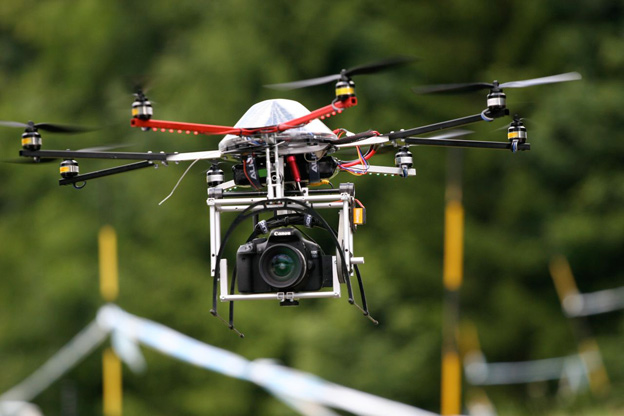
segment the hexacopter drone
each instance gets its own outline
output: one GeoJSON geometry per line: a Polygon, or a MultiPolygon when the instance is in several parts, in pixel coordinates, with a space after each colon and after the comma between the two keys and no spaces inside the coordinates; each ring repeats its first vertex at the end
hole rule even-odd
{"type": "Polygon", "coordinates": [[[310,111],[298,102],[282,99],[267,100],[253,105],[234,126],[186,123],[153,119],[153,105],[141,90],[136,91],[130,126],[148,130],[185,134],[225,135],[216,150],[181,153],[121,152],[90,150],[42,150],[41,131],[75,133],[85,129],[48,123],[0,121],[0,125],[24,128],[20,156],[39,162],[61,158],[59,185],[72,185],[80,190],[88,180],[171,162],[207,160],[214,163],[206,173],[210,224],[211,270],[213,279],[212,314],[218,317],[217,301],[230,302],[228,326],[233,330],[233,301],[264,299],[278,300],[283,306],[296,305],[300,299],[341,297],[341,283],[346,285],[349,302],[357,307],[371,320],[358,266],[365,260],[354,255],[353,233],[365,220],[365,208],[355,197],[354,184],[346,182],[334,189],[329,180],[342,170],[357,175],[382,174],[406,177],[416,175],[409,146],[420,145],[509,149],[513,152],[530,149],[522,119],[516,115],[508,127],[507,142],[498,142],[457,139],[462,133],[454,130],[432,137],[415,137],[480,121],[491,121],[509,114],[503,89],[577,80],[582,77],[575,72],[521,81],[438,85],[416,89],[417,93],[438,93],[489,90],[485,109],[477,114],[410,129],[383,133],[371,130],[354,134],[342,129],[330,130],[322,121],[358,104],[352,76],[372,73],[409,62],[408,58],[398,58],[341,71],[336,75],[268,86],[278,89],[290,89],[335,82],[335,97],[329,105],[310,111]],[[230,280],[224,248],[233,230],[246,220],[253,221],[252,232],[245,244],[239,246],[230,280]],[[137,162],[84,174],[80,173],[77,158],[133,160],[137,162]],[[324,250],[306,234],[305,228],[326,229],[334,246],[324,250]],[[395,166],[378,166],[368,163],[372,156],[383,150],[395,150],[395,166]],[[322,209],[338,209],[338,226],[334,230],[318,212],[322,209]],[[221,213],[232,212],[239,214],[222,236],[221,213]],[[346,149],[356,150],[357,158],[349,161],[339,160],[335,154],[346,149]],[[234,163],[229,181],[218,163],[224,159],[234,163]],[[362,305],[355,303],[351,279],[357,277],[362,305]]]}

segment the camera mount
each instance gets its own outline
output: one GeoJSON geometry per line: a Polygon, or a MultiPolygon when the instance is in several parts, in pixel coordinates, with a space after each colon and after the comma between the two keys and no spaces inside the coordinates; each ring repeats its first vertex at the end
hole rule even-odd
{"type": "Polygon", "coordinates": [[[266,169],[266,191],[225,191],[233,185],[229,183],[217,184],[211,176],[207,202],[209,208],[211,259],[211,275],[213,279],[213,305],[211,313],[218,317],[217,307],[218,301],[230,303],[230,319],[227,324],[233,330],[233,302],[245,300],[277,300],[283,305],[294,305],[300,299],[323,298],[336,298],[341,297],[340,283],[345,283],[347,287],[349,302],[359,308],[365,316],[377,323],[369,314],[360,274],[357,265],[364,263],[363,257],[354,257],[353,234],[357,226],[360,216],[354,215],[357,211],[354,185],[350,183],[342,183],[338,189],[323,189],[313,190],[299,186],[289,190],[284,182],[284,159],[279,154],[277,143],[264,153],[266,169]],[[228,263],[224,255],[226,245],[234,230],[245,221],[251,219],[254,223],[253,230],[246,243],[248,243],[257,236],[285,226],[301,225],[308,228],[319,227],[327,230],[336,249],[336,254],[331,257],[331,284],[329,290],[307,291],[282,291],[278,290],[262,293],[241,293],[236,291],[236,267],[233,272],[231,281],[228,275],[228,263]],[[338,228],[337,233],[317,211],[321,209],[338,209],[338,228]],[[221,222],[221,213],[239,213],[222,237],[221,222]],[[351,278],[355,272],[357,278],[362,301],[361,308],[354,300],[351,278]],[[270,219],[260,220],[260,214],[272,213],[270,219]]]}

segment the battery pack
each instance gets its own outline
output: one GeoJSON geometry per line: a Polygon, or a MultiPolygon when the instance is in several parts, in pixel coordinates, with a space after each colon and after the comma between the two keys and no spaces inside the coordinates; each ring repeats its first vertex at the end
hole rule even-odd
{"type": "Polygon", "coordinates": [[[365,208],[353,208],[353,224],[358,225],[362,225],[366,223],[366,213],[365,208]]]}

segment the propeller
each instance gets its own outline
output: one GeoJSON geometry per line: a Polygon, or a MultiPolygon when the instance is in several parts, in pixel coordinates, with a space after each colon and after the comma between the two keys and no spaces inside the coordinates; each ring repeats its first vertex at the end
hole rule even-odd
{"type": "Polygon", "coordinates": [[[413,91],[418,94],[445,93],[460,93],[471,92],[486,89],[521,88],[538,85],[572,81],[581,79],[583,77],[577,72],[566,73],[544,77],[518,81],[513,81],[499,84],[497,80],[492,83],[483,82],[467,83],[442,84],[427,86],[413,88],[413,91]]]}
{"type": "Polygon", "coordinates": [[[141,94],[148,93],[152,89],[154,82],[154,77],[151,76],[144,73],[137,74],[135,73],[126,73],[121,76],[123,88],[127,91],[131,91],[135,94],[141,94]]]}
{"type": "Polygon", "coordinates": [[[8,127],[18,128],[22,128],[31,131],[42,130],[49,132],[74,134],[92,131],[96,129],[90,128],[78,126],[56,124],[50,123],[35,123],[32,121],[27,122],[29,123],[24,123],[12,121],[0,121],[0,125],[8,127]]]}
{"type": "Polygon", "coordinates": [[[401,66],[415,61],[417,59],[410,57],[396,57],[377,62],[354,67],[349,69],[344,69],[338,74],[303,80],[285,83],[273,84],[265,85],[265,87],[280,90],[289,90],[324,84],[340,80],[348,80],[351,76],[377,73],[393,67],[401,66]]]}
{"type": "Polygon", "coordinates": [[[523,125],[527,123],[534,126],[535,122],[531,119],[520,117],[519,114],[514,114],[513,119],[513,121],[502,126],[498,128],[494,129],[494,131],[497,131],[506,130],[513,125],[523,124],[523,125]]]}
{"type": "Polygon", "coordinates": [[[133,94],[134,97],[138,99],[147,99],[146,94],[150,89],[150,87],[142,84],[136,84],[133,88],[134,93],[133,94]]]}

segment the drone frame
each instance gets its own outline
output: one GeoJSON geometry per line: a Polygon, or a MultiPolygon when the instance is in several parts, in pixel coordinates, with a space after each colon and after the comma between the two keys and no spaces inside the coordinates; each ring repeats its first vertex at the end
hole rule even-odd
{"type": "MultiPolygon", "coordinates": [[[[308,114],[275,125],[251,128],[242,128],[209,124],[187,123],[152,119],[152,105],[143,93],[135,94],[136,100],[133,104],[131,126],[147,130],[186,134],[222,135],[231,134],[246,137],[255,137],[270,138],[278,133],[302,126],[316,119],[322,120],[339,114],[346,109],[357,105],[357,98],[355,94],[355,84],[349,79],[349,89],[344,87],[344,80],[340,80],[336,86],[336,97],[330,104],[312,111],[308,114]]],[[[402,140],[405,145],[425,145],[449,147],[462,147],[518,150],[530,150],[530,145],[522,137],[518,138],[508,135],[509,142],[482,141],[425,137],[411,137],[442,130],[463,126],[480,121],[490,121],[510,114],[505,105],[505,95],[499,90],[488,95],[487,108],[478,114],[382,135],[364,132],[326,143],[336,149],[368,145],[377,146],[388,144],[399,146],[397,140],[402,140]]],[[[43,159],[58,158],[69,160],[82,158],[132,160],[140,160],[138,162],[84,174],[63,175],[58,185],[72,185],[79,189],[89,180],[153,166],[157,161],[165,165],[171,161],[175,162],[202,159],[214,160],[226,155],[218,151],[178,153],[75,151],[69,150],[40,150],[38,145],[36,149],[26,148],[20,151],[20,156],[31,158],[36,162],[43,159]]],[[[407,176],[406,172],[391,167],[354,165],[352,169],[359,170],[366,169],[367,173],[397,174],[407,176]]],[[[416,174],[411,170],[409,176],[416,174]]]]}
{"type": "MultiPolygon", "coordinates": [[[[234,301],[268,299],[278,300],[283,306],[297,304],[298,299],[341,297],[340,283],[346,284],[349,303],[355,306],[373,322],[378,323],[370,315],[358,265],[364,263],[364,257],[354,257],[353,234],[358,224],[353,218],[355,207],[355,189],[353,183],[341,183],[338,189],[310,189],[296,177],[294,163],[280,151],[280,133],[303,126],[317,119],[323,120],[341,113],[345,109],[358,105],[353,81],[341,79],[336,85],[336,98],[329,104],[300,117],[273,125],[260,127],[233,127],[207,124],[187,123],[152,119],[152,106],[143,93],[135,94],[136,99],[133,104],[131,126],[149,130],[193,135],[232,135],[260,139],[261,145],[241,151],[223,152],[218,150],[180,153],[74,151],[70,150],[40,150],[40,140],[37,146],[25,146],[19,156],[31,158],[36,162],[52,158],[61,158],[74,169],[63,176],[62,164],[60,185],[72,185],[80,190],[88,180],[102,177],[171,162],[205,160],[214,161],[230,154],[243,158],[246,154],[253,153],[264,158],[267,173],[263,190],[247,191],[232,190],[235,181],[209,181],[207,204],[209,208],[211,275],[213,279],[213,304],[211,312],[239,334],[233,323],[234,301]],[[235,293],[236,267],[229,281],[227,259],[223,258],[224,248],[232,232],[242,221],[254,217],[254,234],[263,227],[258,215],[266,212],[274,212],[274,217],[287,214],[313,219],[330,233],[338,252],[332,258],[332,287],[328,290],[293,292],[235,293]],[[76,158],[133,160],[137,162],[79,175],[76,158]],[[318,213],[316,209],[337,209],[339,221],[337,234],[318,213]],[[225,234],[221,236],[221,213],[240,213],[225,234]],[[220,317],[217,311],[218,300],[231,303],[229,322],[220,317]],[[362,307],[355,302],[351,280],[355,274],[358,282],[362,307]],[[286,183],[285,172],[288,167],[296,182],[286,183]]],[[[487,108],[478,114],[385,134],[370,131],[354,134],[333,140],[321,139],[318,143],[327,144],[324,152],[354,147],[371,146],[371,157],[379,147],[390,146],[401,149],[395,158],[396,167],[369,165],[365,158],[337,167],[358,172],[397,175],[405,177],[417,175],[406,147],[412,145],[428,145],[448,147],[463,147],[520,150],[530,150],[530,144],[526,142],[526,131],[518,118],[509,127],[508,142],[480,141],[430,137],[412,137],[482,121],[489,122],[509,114],[502,89],[488,94],[487,108]]]]}

